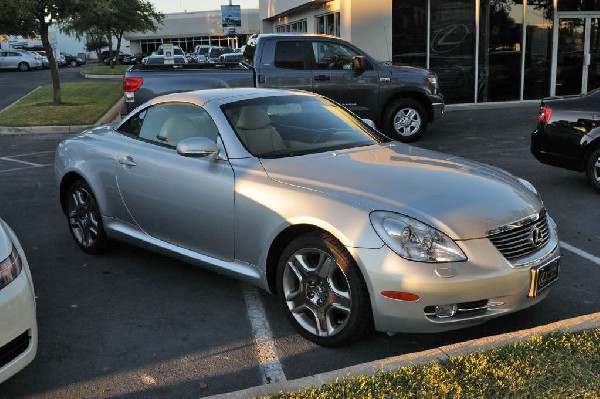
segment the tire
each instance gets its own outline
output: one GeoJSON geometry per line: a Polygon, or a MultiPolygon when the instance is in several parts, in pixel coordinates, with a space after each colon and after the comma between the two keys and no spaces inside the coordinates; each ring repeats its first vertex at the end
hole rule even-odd
{"type": "Polygon", "coordinates": [[[30,70],[29,64],[25,62],[22,62],[18,64],[18,67],[19,71],[24,72],[25,72],[30,70]]]}
{"type": "Polygon", "coordinates": [[[73,60],[70,62],[70,66],[73,67],[77,67],[78,65],[77,61],[73,60]]]}
{"type": "Polygon", "coordinates": [[[298,237],[287,246],[280,259],[276,277],[278,297],[281,306],[289,321],[304,338],[323,346],[337,346],[344,345],[368,335],[373,329],[372,312],[367,288],[362,275],[353,258],[337,240],[328,234],[317,232],[298,237]]]}
{"type": "Polygon", "coordinates": [[[600,192],[600,148],[596,148],[596,149],[592,151],[586,162],[586,173],[588,181],[594,189],[600,192]]]}
{"type": "Polygon", "coordinates": [[[384,131],[392,138],[404,142],[411,142],[416,140],[425,132],[428,121],[427,114],[421,104],[415,100],[406,98],[394,101],[387,109],[384,118],[384,131]]]}
{"type": "Polygon", "coordinates": [[[104,252],[107,248],[108,238],[104,230],[100,211],[95,197],[91,189],[87,183],[81,180],[79,180],[72,184],[67,193],[65,206],[68,226],[72,236],[78,246],[85,252],[92,254],[98,254],[104,252]]]}

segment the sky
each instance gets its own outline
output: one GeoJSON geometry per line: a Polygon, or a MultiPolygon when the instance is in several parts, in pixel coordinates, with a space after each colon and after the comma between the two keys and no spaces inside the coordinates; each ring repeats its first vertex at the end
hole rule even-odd
{"type": "MultiPolygon", "coordinates": [[[[168,13],[190,11],[220,10],[221,5],[229,5],[229,0],[148,0],[154,4],[156,9],[164,13],[168,13]]],[[[259,0],[232,0],[232,5],[240,5],[242,9],[249,8],[258,8],[259,0]]]]}

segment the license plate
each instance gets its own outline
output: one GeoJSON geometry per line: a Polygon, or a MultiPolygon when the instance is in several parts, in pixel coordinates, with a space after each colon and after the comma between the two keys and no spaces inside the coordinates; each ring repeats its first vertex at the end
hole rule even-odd
{"type": "Polygon", "coordinates": [[[540,266],[534,267],[531,270],[531,284],[530,288],[529,297],[533,297],[537,296],[540,292],[547,288],[557,281],[560,268],[559,259],[557,259],[551,262],[540,266]]]}

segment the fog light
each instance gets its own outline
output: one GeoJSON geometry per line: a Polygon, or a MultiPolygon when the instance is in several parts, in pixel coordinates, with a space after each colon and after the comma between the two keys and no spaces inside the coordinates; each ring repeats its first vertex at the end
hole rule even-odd
{"type": "Polygon", "coordinates": [[[440,318],[447,318],[452,317],[456,314],[458,307],[456,304],[452,304],[448,305],[440,305],[436,306],[435,311],[435,316],[439,317],[440,318]]]}

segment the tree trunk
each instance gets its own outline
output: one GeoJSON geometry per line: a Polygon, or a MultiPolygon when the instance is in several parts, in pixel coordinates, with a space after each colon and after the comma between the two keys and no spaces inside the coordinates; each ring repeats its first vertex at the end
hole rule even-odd
{"type": "Polygon", "coordinates": [[[48,27],[48,23],[45,22],[44,18],[40,18],[40,33],[44,49],[48,58],[50,65],[53,88],[53,105],[59,105],[62,103],[60,81],[57,62],[52,48],[49,40],[48,27]]]}
{"type": "Polygon", "coordinates": [[[122,30],[120,31],[119,32],[117,36],[116,34],[117,40],[117,47],[116,51],[117,55],[116,60],[117,64],[120,64],[120,49],[123,35],[124,31],[122,30]]]}
{"type": "Polygon", "coordinates": [[[109,51],[109,64],[111,69],[114,68],[114,63],[113,56],[112,37],[112,33],[109,31],[107,34],[108,45],[109,51]]]}

